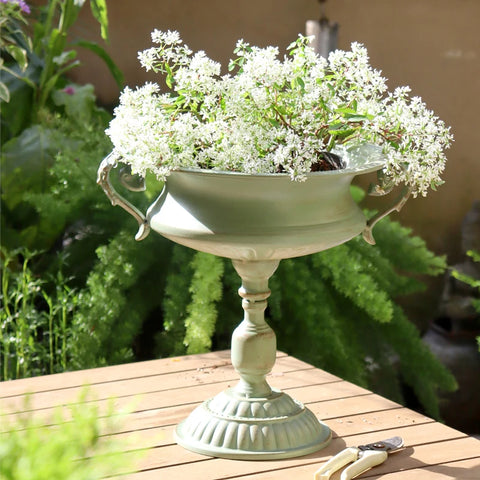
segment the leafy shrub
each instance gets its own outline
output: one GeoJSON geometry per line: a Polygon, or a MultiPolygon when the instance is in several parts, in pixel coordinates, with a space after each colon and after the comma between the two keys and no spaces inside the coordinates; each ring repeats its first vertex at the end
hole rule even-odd
{"type": "MultiPolygon", "coordinates": [[[[111,117],[109,113],[97,107],[93,85],[73,85],[65,76],[66,72],[77,65],[75,47],[80,45],[95,51],[107,62],[118,83],[122,83],[121,75],[103,50],[96,44],[80,41],[72,45],[67,38],[68,30],[75,21],[84,2],[71,0],[51,0],[44,6],[31,12],[18,2],[3,2],[0,14],[2,27],[0,45],[2,52],[1,119],[2,123],[1,182],[2,274],[2,335],[0,341],[2,379],[50,373],[70,368],[74,353],[71,340],[77,337],[72,328],[72,317],[76,303],[76,287],[84,285],[85,278],[95,262],[95,248],[115,231],[116,214],[112,214],[95,182],[98,159],[110,150],[111,145],[103,133],[111,117]],[[41,250],[41,254],[30,253],[41,250]]],[[[107,39],[106,5],[104,0],[89,0],[92,11],[101,24],[102,36],[107,39]]]]}
{"type": "MultiPolygon", "coordinates": [[[[476,297],[471,299],[471,303],[476,312],[480,315],[480,280],[472,277],[461,272],[455,269],[453,269],[451,273],[453,277],[471,287],[476,293],[476,297]]],[[[475,262],[480,263],[480,253],[474,250],[470,250],[466,252],[468,257],[469,257],[475,262]]],[[[480,352],[480,336],[477,336],[477,343],[480,352]]]]}
{"type": "MultiPolygon", "coordinates": [[[[135,470],[135,465],[140,458],[141,450],[127,456],[123,453],[126,444],[105,436],[113,432],[119,416],[113,417],[112,407],[106,416],[101,416],[95,404],[88,403],[84,392],[78,403],[67,408],[57,409],[51,421],[55,426],[48,426],[34,417],[33,413],[26,411],[16,422],[3,421],[0,436],[0,477],[4,480],[53,480],[94,480],[107,477],[114,471],[126,473],[135,470]]],[[[28,398],[26,406],[28,410],[28,398]]]]}
{"type": "Polygon", "coordinates": [[[35,276],[30,268],[30,263],[39,256],[26,250],[14,252],[3,252],[2,268],[3,272],[1,298],[3,307],[0,314],[0,323],[2,327],[2,335],[0,345],[0,360],[1,372],[0,379],[9,379],[41,374],[61,372],[67,369],[69,364],[72,332],[71,327],[71,319],[77,303],[76,292],[68,286],[60,267],[55,278],[51,279],[54,285],[53,293],[49,293],[45,286],[45,281],[35,276]],[[19,258],[23,258],[23,264],[15,264],[19,258]]]}

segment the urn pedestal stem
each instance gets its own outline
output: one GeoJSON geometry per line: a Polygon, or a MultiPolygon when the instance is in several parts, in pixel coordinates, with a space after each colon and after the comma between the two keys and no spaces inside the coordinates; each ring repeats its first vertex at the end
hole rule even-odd
{"type": "Polygon", "coordinates": [[[243,281],[239,290],[245,317],[232,335],[232,363],[241,378],[237,385],[206,401],[192,412],[188,418],[178,425],[175,433],[177,442],[186,448],[199,453],[219,457],[248,460],[289,458],[309,454],[326,446],[331,438],[330,429],[302,404],[281,391],[270,387],[266,380],[275,363],[276,355],[276,334],[265,321],[264,314],[269,296],[268,281],[278,266],[280,260],[233,260],[233,265],[243,281]]]}
{"type": "Polygon", "coordinates": [[[265,378],[273,368],[276,356],[276,337],[274,332],[266,322],[264,316],[264,312],[267,306],[267,299],[271,293],[268,287],[268,281],[279,265],[279,260],[251,262],[233,260],[233,264],[242,281],[242,285],[238,292],[242,300],[242,304],[245,314],[244,319],[235,330],[232,337],[231,352],[232,364],[240,377],[240,382],[235,388],[236,393],[247,398],[257,398],[270,396],[272,391],[265,378]]]}

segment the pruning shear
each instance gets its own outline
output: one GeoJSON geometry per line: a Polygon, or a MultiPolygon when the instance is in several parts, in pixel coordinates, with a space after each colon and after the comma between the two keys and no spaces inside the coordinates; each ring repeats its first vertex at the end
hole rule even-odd
{"type": "Polygon", "coordinates": [[[314,480],[329,480],[332,474],[341,468],[352,462],[354,462],[342,472],[340,480],[350,480],[369,469],[382,463],[387,459],[389,453],[396,451],[403,447],[403,438],[396,436],[385,440],[356,447],[350,447],[343,450],[333,457],[314,474],[314,480]]]}

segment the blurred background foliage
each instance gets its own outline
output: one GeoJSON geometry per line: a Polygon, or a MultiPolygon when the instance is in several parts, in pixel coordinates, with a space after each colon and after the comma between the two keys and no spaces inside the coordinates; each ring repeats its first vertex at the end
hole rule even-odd
{"type": "Polygon", "coordinates": [[[117,432],[122,429],[125,416],[128,412],[120,412],[115,408],[113,398],[108,403],[107,408],[99,408],[86,388],[69,407],[56,408],[51,415],[40,418],[33,413],[30,396],[24,397],[23,411],[3,419],[0,428],[0,479],[5,480],[80,480],[99,480],[115,474],[123,474],[137,470],[139,463],[146,451],[138,448],[138,440],[134,437],[118,437],[117,432]]]}
{"type": "MultiPolygon", "coordinates": [[[[167,356],[229,348],[231,332],[241,320],[241,303],[236,291],[241,283],[228,260],[190,250],[153,234],[139,244],[134,240],[135,222],[120,209],[112,207],[95,181],[98,165],[112,148],[104,132],[112,114],[97,105],[93,86],[72,84],[65,73],[76,65],[76,47],[87,47],[104,59],[119,84],[122,76],[100,46],[79,41],[71,42],[67,34],[84,2],[69,0],[50,0],[45,6],[26,15],[17,3],[16,11],[2,10],[2,81],[8,92],[2,99],[1,214],[2,242],[2,292],[0,355],[2,380],[167,356]],[[17,45],[26,54],[15,54],[10,45],[17,45]]],[[[439,275],[445,270],[445,259],[434,255],[420,238],[397,222],[385,218],[376,228],[377,246],[367,245],[360,237],[330,250],[306,257],[282,261],[270,284],[272,289],[267,316],[278,337],[279,349],[398,401],[403,401],[407,390],[413,391],[428,414],[438,417],[437,391],[455,389],[455,380],[422,343],[419,332],[404,313],[397,300],[424,288],[417,275],[439,275]]],[[[154,178],[147,178],[147,191],[135,194],[134,203],[144,211],[162,187],[154,178]]],[[[109,38],[105,1],[91,0],[90,4],[101,27],[104,38],[109,38]]],[[[364,192],[353,186],[352,193],[359,202],[364,192]]]]}

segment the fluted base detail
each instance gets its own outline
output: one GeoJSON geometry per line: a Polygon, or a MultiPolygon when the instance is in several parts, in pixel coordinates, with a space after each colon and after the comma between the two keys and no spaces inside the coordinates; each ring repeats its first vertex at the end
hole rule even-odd
{"type": "Polygon", "coordinates": [[[330,428],[317,419],[311,411],[285,393],[274,390],[268,398],[246,398],[237,394],[234,389],[228,389],[196,408],[185,421],[178,425],[175,434],[177,442],[184,447],[195,452],[212,456],[234,459],[255,460],[275,459],[295,457],[308,454],[325,447],[331,440],[330,428]]]}

